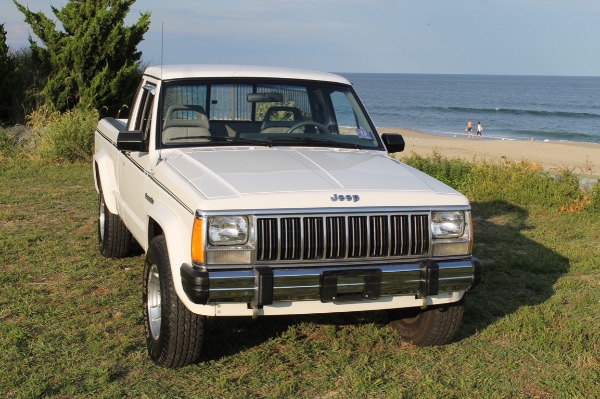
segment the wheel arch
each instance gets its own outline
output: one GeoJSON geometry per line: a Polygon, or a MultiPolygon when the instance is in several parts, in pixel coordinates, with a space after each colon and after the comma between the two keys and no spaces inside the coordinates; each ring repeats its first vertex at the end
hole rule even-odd
{"type": "Polygon", "coordinates": [[[118,214],[117,207],[117,200],[115,195],[118,191],[116,172],[115,167],[116,167],[106,152],[100,151],[94,155],[94,164],[93,162],[95,185],[98,193],[102,192],[104,196],[104,202],[111,213],[118,214]]]}
{"type": "Polygon", "coordinates": [[[180,275],[180,268],[183,263],[190,262],[191,255],[190,251],[191,243],[191,235],[193,219],[193,215],[190,215],[189,220],[182,214],[178,214],[172,208],[161,202],[155,202],[148,211],[147,218],[147,235],[146,242],[142,244],[145,250],[149,249],[150,242],[156,237],[162,235],[165,237],[171,265],[170,265],[176,291],[180,297],[185,302],[187,298],[182,287],[180,275]]]}

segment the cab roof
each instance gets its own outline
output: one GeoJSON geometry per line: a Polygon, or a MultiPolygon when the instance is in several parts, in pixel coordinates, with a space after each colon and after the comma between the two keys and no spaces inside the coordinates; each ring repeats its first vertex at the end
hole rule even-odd
{"type": "Polygon", "coordinates": [[[197,78],[268,78],[305,80],[338,83],[350,85],[350,82],[344,77],[331,73],[289,68],[260,66],[236,65],[188,64],[180,65],[163,65],[151,66],[146,69],[145,74],[162,80],[184,79],[197,78]]]}

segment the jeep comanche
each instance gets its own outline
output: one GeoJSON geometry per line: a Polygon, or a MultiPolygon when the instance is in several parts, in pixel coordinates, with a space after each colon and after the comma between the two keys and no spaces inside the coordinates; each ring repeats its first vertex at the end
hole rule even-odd
{"type": "Polygon", "coordinates": [[[153,361],[164,367],[179,367],[200,361],[206,317],[228,316],[252,317],[385,310],[389,312],[391,324],[401,337],[418,345],[441,345],[453,340],[462,320],[465,293],[479,282],[483,265],[472,256],[473,230],[470,204],[466,197],[431,177],[389,156],[404,149],[404,139],[398,134],[379,134],[348,80],[333,74],[292,69],[222,65],[150,66],[143,75],[128,120],[107,118],[100,120],[95,135],[94,176],[99,198],[98,235],[101,254],[112,259],[128,256],[135,242],[146,252],[143,280],[143,304],[148,352],[153,361]]]}

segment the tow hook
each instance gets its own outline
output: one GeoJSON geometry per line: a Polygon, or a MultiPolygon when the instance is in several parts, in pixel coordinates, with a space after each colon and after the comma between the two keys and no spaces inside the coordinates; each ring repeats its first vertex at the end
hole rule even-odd
{"type": "Polygon", "coordinates": [[[259,308],[257,304],[256,303],[252,303],[251,306],[253,311],[252,314],[252,319],[256,320],[258,318],[259,314],[259,308]]]}

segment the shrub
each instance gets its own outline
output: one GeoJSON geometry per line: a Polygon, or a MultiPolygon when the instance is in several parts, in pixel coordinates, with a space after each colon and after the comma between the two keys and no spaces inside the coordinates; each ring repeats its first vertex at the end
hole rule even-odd
{"type": "Polygon", "coordinates": [[[89,110],[78,108],[63,113],[50,111],[47,107],[42,107],[28,116],[28,125],[34,129],[34,152],[40,159],[54,161],[67,161],[72,162],[84,160],[89,160],[93,152],[94,144],[94,133],[99,117],[98,111],[93,109],[89,110]]]}
{"type": "Polygon", "coordinates": [[[468,196],[471,200],[480,202],[507,201],[516,205],[545,207],[558,209],[563,206],[569,207],[573,200],[581,200],[584,196],[579,187],[579,179],[569,170],[563,170],[557,177],[542,171],[526,162],[488,162],[482,161],[474,163],[458,159],[447,159],[434,152],[433,156],[425,157],[413,154],[402,161],[430,175],[447,184],[468,196]]]}
{"type": "Polygon", "coordinates": [[[594,185],[594,186],[591,191],[591,195],[590,198],[591,200],[588,209],[592,211],[593,212],[600,212],[600,181],[594,185]]]}
{"type": "Polygon", "coordinates": [[[0,128],[0,157],[14,157],[18,153],[19,153],[22,146],[18,138],[14,133],[7,129],[0,128]]]}
{"type": "Polygon", "coordinates": [[[431,157],[424,157],[414,154],[407,158],[402,159],[404,162],[441,181],[448,185],[457,189],[461,189],[469,180],[475,164],[458,159],[452,159],[444,158],[439,152],[434,151],[431,157]]]}

